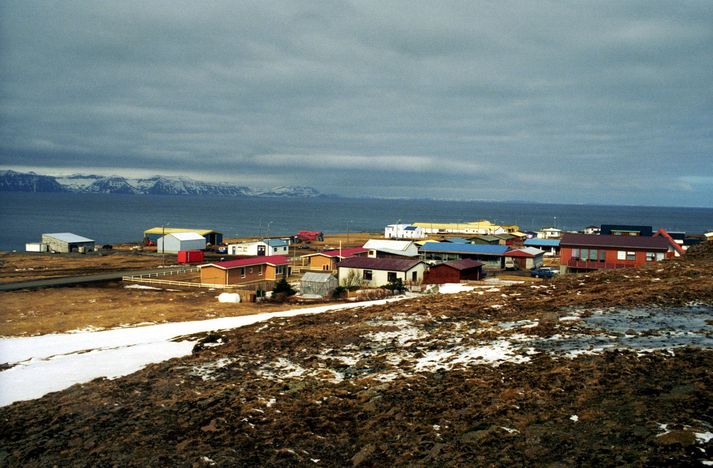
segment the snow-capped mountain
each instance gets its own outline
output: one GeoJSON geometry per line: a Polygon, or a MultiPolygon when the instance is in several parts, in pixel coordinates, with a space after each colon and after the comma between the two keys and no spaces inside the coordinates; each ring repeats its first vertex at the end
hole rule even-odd
{"type": "Polygon", "coordinates": [[[33,172],[27,173],[22,173],[10,170],[0,171],[0,191],[7,192],[67,192],[71,190],[58,183],[54,177],[50,176],[39,175],[33,172]]]}
{"type": "Polygon", "coordinates": [[[322,196],[315,188],[299,186],[281,186],[270,189],[258,189],[224,183],[214,183],[199,181],[185,177],[177,177],[157,176],[135,179],[118,176],[104,176],[76,174],[57,177],[11,171],[0,171],[0,191],[49,192],[104,193],[146,195],[198,195],[256,197],[285,197],[310,198],[322,196]]]}

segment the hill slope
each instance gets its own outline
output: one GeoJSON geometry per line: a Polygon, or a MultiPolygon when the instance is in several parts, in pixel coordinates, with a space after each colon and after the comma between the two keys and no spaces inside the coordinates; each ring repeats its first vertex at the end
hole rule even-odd
{"type": "Polygon", "coordinates": [[[0,408],[1,465],[34,466],[69,463],[75,465],[323,465],[327,466],[446,465],[690,465],[713,459],[713,337],[713,274],[707,245],[693,259],[669,261],[639,269],[561,277],[554,281],[484,289],[456,295],[437,295],[362,310],[291,318],[200,337],[191,357],[169,361],[117,380],[100,380],[41,398],[0,408]]]}

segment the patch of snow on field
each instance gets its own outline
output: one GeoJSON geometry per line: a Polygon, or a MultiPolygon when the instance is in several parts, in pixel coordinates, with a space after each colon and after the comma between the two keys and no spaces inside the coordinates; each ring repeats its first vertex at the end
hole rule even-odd
{"type": "Polygon", "coordinates": [[[528,357],[514,354],[514,350],[509,341],[495,341],[487,345],[465,348],[454,348],[447,350],[436,350],[427,352],[424,356],[418,359],[415,365],[415,371],[434,371],[440,369],[448,370],[459,364],[469,365],[470,364],[486,364],[497,365],[503,362],[509,362],[522,363],[530,361],[528,357]]]}
{"type": "Polygon", "coordinates": [[[458,283],[447,283],[439,285],[438,292],[441,294],[451,294],[471,291],[475,289],[474,287],[458,283]]]}
{"type": "Polygon", "coordinates": [[[187,340],[173,342],[173,338],[200,333],[237,328],[279,317],[290,317],[305,314],[314,314],[343,309],[355,309],[402,300],[404,296],[394,298],[356,303],[336,304],[278,312],[198,321],[169,323],[133,328],[123,328],[100,331],[54,334],[20,338],[0,338],[0,363],[10,364],[10,368],[0,372],[0,406],[8,405],[16,401],[36,399],[50,392],[62,390],[74,384],[87,382],[100,377],[114,378],[133,373],[151,364],[190,354],[196,342],[187,340]]]}
{"type": "Polygon", "coordinates": [[[137,284],[133,284],[131,285],[127,285],[123,287],[126,289],[132,289],[151,290],[161,290],[161,288],[137,284]]]}

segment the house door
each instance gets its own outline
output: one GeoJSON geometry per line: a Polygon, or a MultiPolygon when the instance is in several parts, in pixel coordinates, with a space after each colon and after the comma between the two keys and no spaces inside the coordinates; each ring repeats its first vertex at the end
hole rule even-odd
{"type": "Polygon", "coordinates": [[[266,247],[263,245],[259,245],[257,249],[257,255],[260,256],[265,256],[266,254],[266,247]]]}
{"type": "Polygon", "coordinates": [[[415,270],[413,273],[412,271],[412,283],[417,283],[418,278],[418,274],[415,270]]]}

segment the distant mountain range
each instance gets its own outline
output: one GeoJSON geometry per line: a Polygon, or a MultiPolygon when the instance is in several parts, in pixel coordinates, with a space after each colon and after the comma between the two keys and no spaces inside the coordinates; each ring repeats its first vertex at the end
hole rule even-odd
{"type": "Polygon", "coordinates": [[[33,172],[23,173],[10,170],[0,171],[0,192],[59,192],[158,195],[205,195],[239,197],[272,197],[311,198],[324,196],[312,187],[298,186],[281,186],[268,189],[259,189],[225,183],[209,183],[184,177],[152,176],[154,177],[133,179],[117,176],[103,176],[78,174],[66,176],[51,176],[37,174],[33,172]]]}

